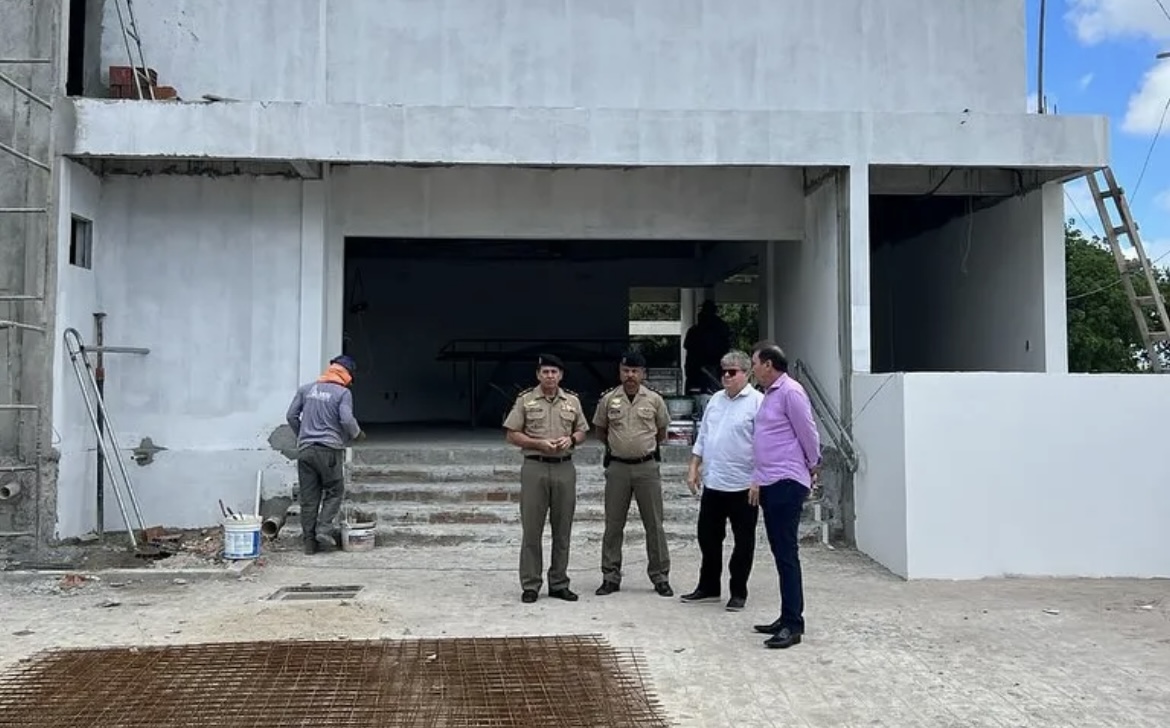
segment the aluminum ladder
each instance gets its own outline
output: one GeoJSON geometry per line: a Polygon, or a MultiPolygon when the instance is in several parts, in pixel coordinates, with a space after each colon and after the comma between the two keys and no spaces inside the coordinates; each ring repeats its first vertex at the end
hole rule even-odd
{"type": "Polygon", "coordinates": [[[1170,320],[1154,269],[1147,256],[1123,190],[1118,184],[1111,168],[1105,167],[1086,176],[1104,231],[1105,237],[1113,253],[1120,275],[1121,284],[1136,320],[1142,341],[1147,353],[1151,370],[1157,373],[1164,373],[1168,370],[1162,354],[1170,340],[1170,320]],[[1127,236],[1137,256],[1136,261],[1127,258],[1121,246],[1121,236],[1127,236]],[[1139,295],[1131,278],[1138,274],[1138,268],[1146,283],[1147,294],[1139,295]],[[1106,200],[1113,200],[1120,224],[1116,226],[1106,200]],[[1104,183],[1098,177],[1099,173],[1104,183]]]}
{"type": "MultiPolygon", "coordinates": [[[[132,549],[140,551],[145,549],[146,527],[138,501],[115,434],[115,426],[110,417],[97,381],[94,368],[88,357],[92,349],[87,349],[78,331],[73,328],[67,328],[63,335],[65,346],[82,395],[85,406],[107,474],[127,531],[132,549]],[[126,507],[128,501],[135,519],[132,521],[126,507]],[[105,422],[104,427],[98,422],[105,422]]],[[[144,349],[123,349],[119,350],[131,353],[149,353],[144,349]]],[[[103,350],[113,350],[111,346],[103,350]]]]}
{"type": "Polygon", "coordinates": [[[33,487],[25,496],[34,498],[32,525],[25,530],[0,531],[0,537],[34,537],[38,553],[43,543],[41,503],[46,425],[44,418],[49,387],[41,387],[30,396],[20,380],[30,371],[49,369],[47,332],[52,328],[46,312],[48,261],[54,260],[49,252],[57,246],[57,230],[53,198],[55,143],[52,100],[60,83],[60,69],[53,59],[56,55],[59,15],[52,12],[44,50],[35,49],[37,32],[29,46],[34,53],[20,47],[15,54],[30,55],[43,52],[45,57],[9,57],[10,49],[0,47],[0,88],[12,91],[10,107],[7,99],[0,99],[0,108],[12,110],[10,129],[28,129],[26,149],[14,147],[21,135],[14,133],[10,144],[0,140],[0,153],[22,162],[28,176],[16,176],[13,187],[24,191],[16,206],[0,206],[0,220],[27,220],[27,225],[14,225],[9,229],[19,229],[24,239],[25,274],[21,291],[0,291],[0,331],[7,337],[9,393],[0,403],[0,416],[15,415],[16,441],[13,453],[0,452],[0,491],[8,498],[19,494],[22,474],[32,473],[33,487]],[[46,89],[39,93],[34,86],[41,68],[48,68],[46,89]],[[39,149],[31,129],[48,129],[44,149],[39,149]],[[39,348],[26,340],[26,333],[42,336],[39,348]],[[30,255],[34,263],[43,260],[45,265],[29,265],[30,255]],[[35,234],[36,225],[41,225],[43,234],[35,234]],[[32,438],[25,434],[31,426],[32,438]]]}
{"type": "Polygon", "coordinates": [[[149,68],[146,63],[142,47],[141,38],[136,21],[133,9],[133,0],[115,0],[115,6],[130,68],[133,76],[138,99],[155,99],[154,87],[149,76],[149,68]]]}

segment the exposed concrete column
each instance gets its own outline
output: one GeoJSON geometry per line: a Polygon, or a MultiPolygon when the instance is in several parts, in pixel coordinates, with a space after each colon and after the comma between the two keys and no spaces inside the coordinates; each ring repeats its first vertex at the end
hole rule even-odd
{"type": "Polygon", "coordinates": [[[309,381],[318,375],[327,356],[325,351],[326,291],[326,248],[327,190],[325,181],[302,181],[300,301],[300,319],[299,382],[309,381]]]}
{"type": "Polygon", "coordinates": [[[758,320],[759,324],[758,339],[763,340],[776,340],[777,298],[776,284],[777,280],[777,253],[778,243],[774,241],[767,241],[762,244],[759,256],[759,277],[758,281],[759,311],[758,320]]]}
{"type": "Polygon", "coordinates": [[[848,262],[848,308],[843,310],[849,317],[850,358],[852,373],[867,373],[871,372],[870,245],[869,202],[870,188],[868,164],[858,163],[849,167],[847,174],[847,195],[843,196],[846,209],[843,214],[846,231],[848,262]]]}
{"type": "Polygon", "coordinates": [[[1068,373],[1067,321],[1067,296],[1064,194],[1063,185],[1052,183],[1044,186],[1038,194],[1041,196],[1042,258],[1044,310],[1044,371],[1051,373],[1068,373]]]}

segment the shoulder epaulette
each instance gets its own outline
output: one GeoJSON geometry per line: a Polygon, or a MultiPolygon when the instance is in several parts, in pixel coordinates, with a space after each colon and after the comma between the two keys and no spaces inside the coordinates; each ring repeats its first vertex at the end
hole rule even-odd
{"type": "Polygon", "coordinates": [[[601,394],[600,399],[605,399],[609,397],[621,388],[621,384],[608,390],[606,390],[601,394]]]}
{"type": "Polygon", "coordinates": [[[527,389],[521,391],[517,394],[516,399],[520,399],[524,397],[534,391],[534,390],[538,388],[534,386],[527,389]]]}
{"type": "Polygon", "coordinates": [[[572,390],[562,387],[561,386],[561,391],[566,394],[579,398],[578,394],[572,390]]]}

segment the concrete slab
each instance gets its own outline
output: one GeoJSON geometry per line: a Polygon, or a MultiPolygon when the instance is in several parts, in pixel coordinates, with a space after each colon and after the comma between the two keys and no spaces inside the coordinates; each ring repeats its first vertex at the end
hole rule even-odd
{"type": "MultiPolygon", "coordinates": [[[[643,650],[651,682],[679,726],[931,726],[1162,726],[1170,724],[1170,611],[1164,581],[1112,580],[1002,580],[970,582],[903,582],[852,551],[804,550],[808,631],[805,643],[787,651],[767,651],[750,625],[776,617],[778,588],[767,554],[759,551],[747,611],[728,614],[719,604],[689,605],[656,596],[641,571],[645,562],[637,549],[628,549],[625,591],[602,599],[591,594],[599,581],[595,549],[575,549],[572,558],[573,587],[583,595],[577,604],[543,598],[534,605],[520,604],[514,548],[477,547],[460,549],[381,549],[366,554],[270,554],[261,568],[239,580],[182,585],[135,583],[112,589],[105,579],[60,594],[38,589],[37,584],[0,583],[0,604],[13,637],[0,643],[0,661],[4,666],[45,647],[291,638],[390,638],[540,634],[601,633],[616,646],[643,650]],[[347,602],[271,602],[264,599],[282,585],[363,584],[361,595],[347,602]]],[[[698,557],[692,543],[673,546],[673,580],[676,592],[694,585],[698,557]]]]}

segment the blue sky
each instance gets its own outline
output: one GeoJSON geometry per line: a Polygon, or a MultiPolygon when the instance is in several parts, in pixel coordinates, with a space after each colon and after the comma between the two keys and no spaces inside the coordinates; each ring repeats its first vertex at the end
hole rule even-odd
{"type": "MultiPolygon", "coordinates": [[[[1163,266],[1170,265],[1170,118],[1166,119],[1139,186],[1135,187],[1170,95],[1170,60],[1155,60],[1157,53],[1170,51],[1170,0],[1048,0],[1045,63],[1045,91],[1049,113],[1106,115],[1110,118],[1111,164],[1127,194],[1148,254],[1163,266]]],[[[1102,229],[1085,184],[1080,182],[1066,186],[1066,216],[1076,218],[1078,226],[1089,231],[1102,229]],[[1088,221],[1081,222],[1076,206],[1088,221]]],[[[1029,33],[1029,106],[1034,111],[1036,100],[1037,34],[1040,0],[1027,0],[1029,33]]]]}

